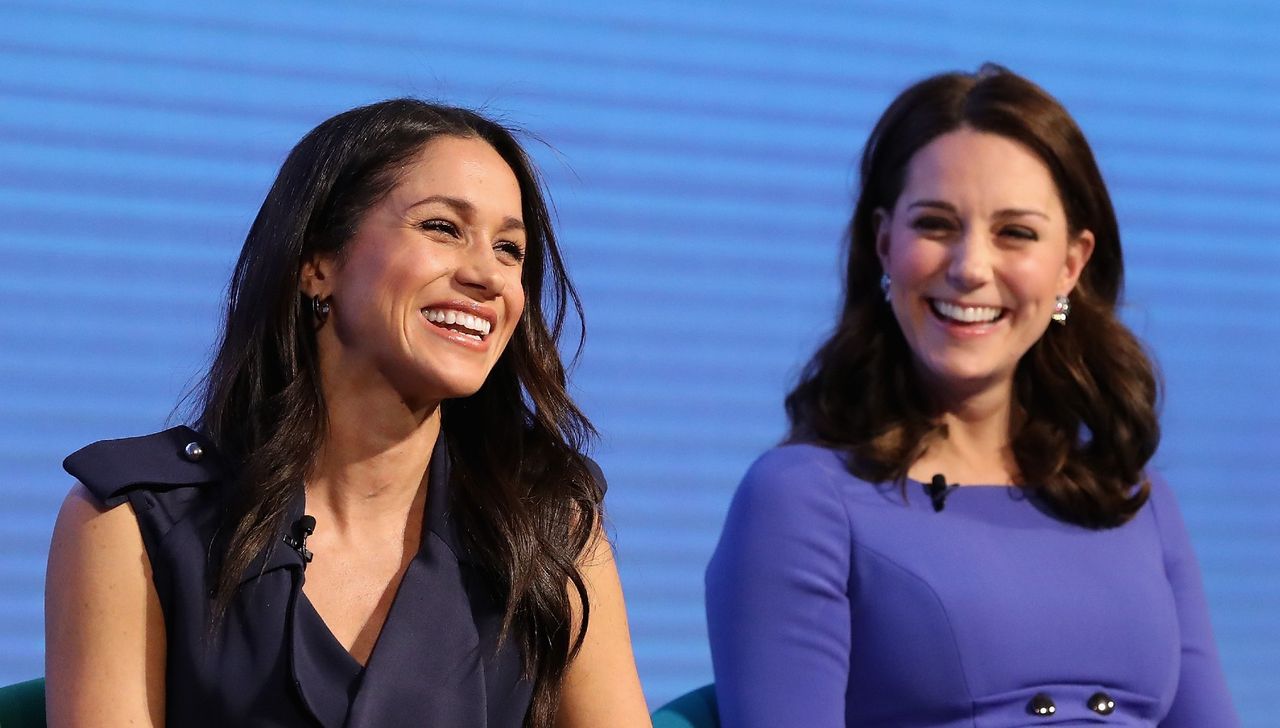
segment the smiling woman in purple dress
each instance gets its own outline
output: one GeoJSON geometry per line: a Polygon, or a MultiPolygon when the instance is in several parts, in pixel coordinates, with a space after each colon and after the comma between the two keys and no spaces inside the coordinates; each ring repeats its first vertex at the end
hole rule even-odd
{"type": "Polygon", "coordinates": [[[1229,726],[1237,723],[1214,646],[1198,569],[1172,491],[1146,467],[1159,440],[1156,376],[1141,346],[1115,315],[1124,276],[1118,227],[1104,182],[1080,129],[1060,104],[1035,84],[1002,68],[987,66],[977,74],[943,74],[916,84],[897,97],[874,128],[863,153],[860,194],[850,226],[845,298],[835,332],[811,360],[786,403],[792,427],[788,442],[755,462],[737,492],[707,575],[707,608],[718,699],[724,726],[1008,726],[1092,723],[1139,726],[1229,726]]]}
{"type": "Polygon", "coordinates": [[[581,451],[592,428],[568,397],[556,343],[567,305],[578,303],[561,261],[534,168],[510,131],[470,111],[397,99],[352,110],[321,123],[289,154],[250,231],[232,277],[222,339],[210,370],[195,427],[91,445],[67,458],[66,467],[79,480],[59,515],[50,556],[47,603],[47,680],[49,725],[298,726],[648,726],[610,546],[600,533],[604,478],[581,451]]]}

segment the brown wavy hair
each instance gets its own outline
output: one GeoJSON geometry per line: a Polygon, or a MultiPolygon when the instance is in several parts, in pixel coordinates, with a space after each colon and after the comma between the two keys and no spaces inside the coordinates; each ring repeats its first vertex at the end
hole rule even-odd
{"type": "Polygon", "coordinates": [[[499,587],[505,606],[500,640],[514,639],[521,649],[525,677],[533,682],[533,700],[524,724],[539,728],[553,724],[567,667],[582,644],[589,617],[588,593],[577,565],[601,517],[603,492],[582,452],[595,432],[566,392],[566,372],[556,346],[571,305],[582,322],[580,304],[560,255],[537,171],[511,131],[472,111],[410,99],[396,99],[353,109],[326,120],[306,135],[289,153],[248,234],[230,281],[221,340],[201,392],[199,424],[237,473],[222,524],[211,628],[216,629],[236,593],[240,577],[256,556],[278,545],[291,501],[301,489],[327,431],[311,305],[298,289],[302,262],[319,253],[341,253],[365,214],[395,186],[402,171],[430,141],[443,136],[481,139],[491,145],[510,167],[520,187],[527,244],[522,280],[527,302],[510,342],[480,389],[471,396],[442,403],[442,429],[451,462],[453,505],[472,553],[499,587]],[[571,589],[583,607],[580,627],[571,635],[571,589]]]}
{"type": "Polygon", "coordinates": [[[845,452],[850,472],[869,482],[897,481],[905,488],[908,469],[944,431],[937,407],[914,375],[908,345],[877,284],[883,272],[875,247],[875,210],[892,209],[903,187],[907,165],[916,152],[939,136],[962,127],[997,134],[1021,143],[1046,163],[1061,197],[1072,236],[1092,230],[1096,246],[1071,295],[1068,326],[1052,326],[1019,361],[1014,377],[1010,442],[1023,486],[1035,489],[1062,519],[1091,527],[1112,527],[1128,521],[1144,504],[1151,487],[1143,469],[1157,448],[1160,434],[1157,412],[1159,385],[1154,367],[1138,340],[1116,317],[1123,281],[1123,262],[1117,221],[1107,189],[1084,134],[1062,105],[1034,82],[991,63],[975,74],[945,73],[922,80],[898,95],[878,121],[865,145],[860,166],[860,191],[846,237],[846,271],[842,307],[835,331],[807,364],[785,402],[790,424],[789,442],[813,442],[845,452]]]}

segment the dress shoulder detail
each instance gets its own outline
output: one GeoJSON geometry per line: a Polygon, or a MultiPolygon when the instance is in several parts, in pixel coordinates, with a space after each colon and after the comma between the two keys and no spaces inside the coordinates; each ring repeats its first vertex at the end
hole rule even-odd
{"type": "Polygon", "coordinates": [[[212,444],[207,437],[187,426],[178,426],[164,431],[137,437],[99,441],[86,446],[68,456],[63,463],[64,469],[83,484],[98,499],[110,508],[125,501],[130,491],[141,488],[166,490],[174,488],[216,482],[223,478],[224,468],[212,444]]]}

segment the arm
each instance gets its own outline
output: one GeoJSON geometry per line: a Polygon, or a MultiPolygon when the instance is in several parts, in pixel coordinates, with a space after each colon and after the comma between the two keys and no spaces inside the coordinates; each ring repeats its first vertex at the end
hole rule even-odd
{"type": "Polygon", "coordinates": [[[791,448],[769,452],[750,469],[734,497],[720,541],[706,574],[706,605],[719,711],[725,728],[792,725],[819,728],[843,728],[846,723],[846,697],[850,652],[849,582],[851,538],[847,516],[823,464],[813,460],[814,450],[791,448]]]}
{"type": "MultiPolygon", "coordinates": [[[[611,546],[598,528],[579,567],[587,586],[590,609],[587,632],[580,651],[568,668],[556,720],[556,728],[584,728],[607,725],[622,728],[651,725],[633,656],[622,591],[611,546]]],[[[581,618],[581,605],[571,589],[573,608],[572,634],[576,634],[581,618]]]]}
{"type": "Polygon", "coordinates": [[[1166,574],[1174,594],[1181,636],[1181,664],[1177,690],[1170,711],[1160,725],[1165,728],[1194,728],[1198,726],[1235,726],[1240,725],[1225,680],[1213,636],[1199,567],[1179,508],[1173,493],[1164,483],[1153,477],[1151,501],[1161,539],[1166,574]]]}
{"type": "Polygon", "coordinates": [[[47,721],[50,728],[100,726],[162,726],[164,722],[165,654],[165,625],[138,525],[130,508],[120,507],[104,510],[82,485],[77,484],[63,503],[55,525],[46,578],[46,687],[47,721]]]}

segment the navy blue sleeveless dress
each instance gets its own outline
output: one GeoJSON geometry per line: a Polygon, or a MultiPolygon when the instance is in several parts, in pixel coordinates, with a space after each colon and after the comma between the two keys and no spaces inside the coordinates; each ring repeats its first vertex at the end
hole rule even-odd
{"type": "MultiPolygon", "coordinates": [[[[357,728],[404,726],[518,728],[528,709],[533,685],[521,677],[522,659],[512,640],[497,648],[503,603],[493,584],[472,564],[449,512],[449,464],[443,443],[438,443],[430,463],[428,499],[421,548],[405,573],[372,654],[363,668],[339,643],[304,596],[305,563],[300,552],[282,542],[248,568],[219,633],[210,640],[206,627],[215,562],[210,546],[216,534],[227,470],[205,436],[185,426],[152,435],[94,443],[67,457],[63,467],[108,508],[129,501],[137,518],[164,616],[167,636],[166,715],[168,726],[224,728],[230,726],[357,728]]],[[[303,516],[304,500],[300,493],[290,509],[289,524],[303,516]]]]}

